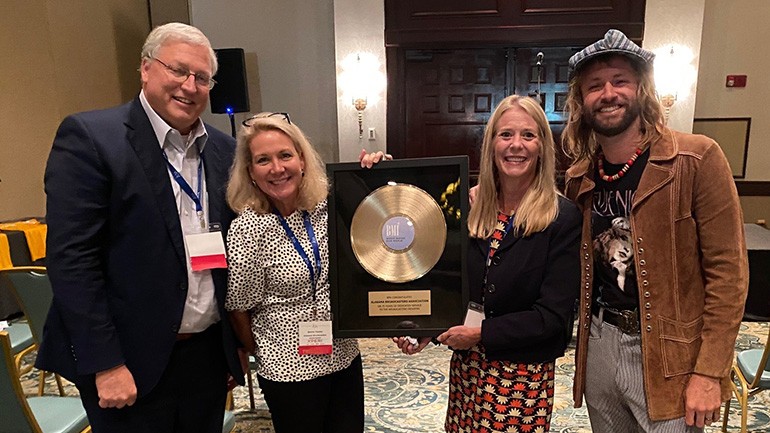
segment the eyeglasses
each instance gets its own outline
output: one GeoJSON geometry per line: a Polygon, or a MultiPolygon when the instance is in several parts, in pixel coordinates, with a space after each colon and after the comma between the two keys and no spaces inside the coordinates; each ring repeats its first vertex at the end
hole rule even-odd
{"type": "Polygon", "coordinates": [[[252,126],[255,120],[262,118],[267,118],[276,116],[280,117],[284,120],[289,124],[292,124],[289,114],[285,112],[273,112],[271,113],[261,113],[253,116],[243,121],[241,125],[248,127],[252,126]]]}
{"type": "Polygon", "coordinates": [[[207,75],[199,72],[191,72],[189,69],[181,67],[173,67],[156,58],[151,57],[149,58],[156,61],[166,68],[179,83],[183,83],[191,76],[193,76],[195,83],[198,87],[211,89],[216,85],[216,81],[207,75]]]}

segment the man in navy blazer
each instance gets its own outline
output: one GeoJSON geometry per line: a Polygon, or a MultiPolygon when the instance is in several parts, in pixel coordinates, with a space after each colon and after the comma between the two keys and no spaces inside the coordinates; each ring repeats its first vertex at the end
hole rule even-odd
{"type": "Polygon", "coordinates": [[[240,382],[244,381],[233,334],[223,308],[227,283],[226,269],[207,266],[193,271],[190,245],[199,245],[201,236],[221,246],[233,214],[226,204],[224,195],[234,151],[234,140],[198,118],[207,104],[218,62],[208,40],[198,29],[184,24],[170,23],[152,30],[143,47],[140,71],[143,91],[130,103],[114,108],[71,115],[62,121],[52,147],[45,175],[48,233],[47,262],[54,295],[36,365],[42,369],[59,373],[77,385],[94,432],[221,432],[229,374],[240,382]],[[211,229],[219,226],[221,236],[210,236],[211,229]]]}

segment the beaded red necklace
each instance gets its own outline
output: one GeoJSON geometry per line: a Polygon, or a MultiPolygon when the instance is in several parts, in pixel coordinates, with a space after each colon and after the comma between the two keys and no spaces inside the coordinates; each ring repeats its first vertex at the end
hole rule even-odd
{"type": "Polygon", "coordinates": [[[638,157],[642,154],[644,150],[638,146],[633,156],[628,160],[618,173],[610,176],[604,172],[604,157],[603,152],[600,151],[598,155],[598,169],[600,178],[606,182],[612,182],[621,178],[625,175],[627,171],[631,168],[638,157]]]}

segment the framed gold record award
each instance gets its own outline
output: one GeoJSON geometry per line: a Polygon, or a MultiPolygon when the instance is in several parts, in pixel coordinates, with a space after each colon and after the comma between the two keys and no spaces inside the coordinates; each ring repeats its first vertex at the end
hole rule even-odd
{"type": "Polygon", "coordinates": [[[436,336],[451,327],[462,323],[469,299],[465,268],[466,264],[468,196],[468,160],[466,156],[408,159],[381,162],[371,169],[361,169],[359,163],[338,163],[326,165],[332,189],[329,198],[329,272],[333,329],[334,337],[349,337],[436,336]]]}

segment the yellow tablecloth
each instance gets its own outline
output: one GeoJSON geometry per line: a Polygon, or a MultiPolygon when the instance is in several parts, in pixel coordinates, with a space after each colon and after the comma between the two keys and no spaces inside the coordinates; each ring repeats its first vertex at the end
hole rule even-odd
{"type": "Polygon", "coordinates": [[[0,232],[0,270],[12,267],[13,265],[11,258],[10,252],[10,248],[8,240],[6,235],[0,232]]]}
{"type": "MultiPolygon", "coordinates": [[[[0,230],[8,230],[21,231],[24,233],[28,246],[30,252],[31,260],[36,261],[46,256],[46,246],[47,224],[41,224],[36,218],[24,221],[5,223],[0,223],[0,230]]],[[[6,258],[9,264],[11,262],[7,238],[4,234],[0,243],[0,268],[7,267],[5,262],[6,258]],[[5,241],[3,246],[3,240],[5,241]]]]}

